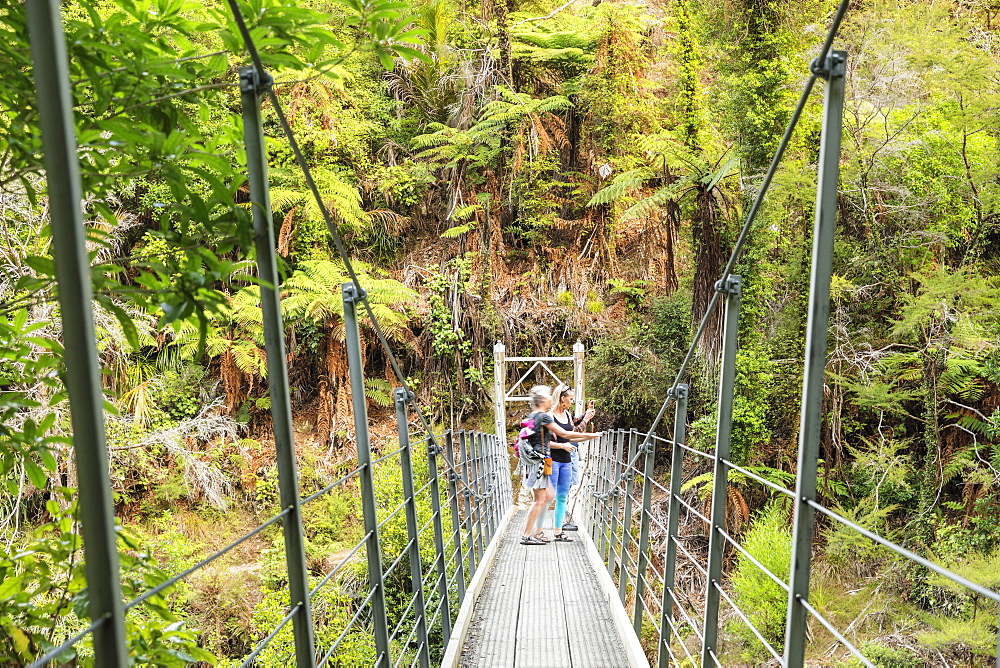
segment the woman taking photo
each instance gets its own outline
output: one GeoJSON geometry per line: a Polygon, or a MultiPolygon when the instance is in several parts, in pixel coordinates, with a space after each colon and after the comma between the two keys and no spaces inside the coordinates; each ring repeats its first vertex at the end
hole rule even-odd
{"type": "MultiPolygon", "coordinates": [[[[532,411],[529,417],[533,422],[534,431],[528,440],[532,448],[545,458],[537,464],[522,464],[525,487],[533,491],[533,503],[528,512],[525,529],[520,542],[524,545],[537,545],[549,542],[540,528],[536,530],[535,523],[544,509],[552,500],[555,495],[551,480],[551,472],[553,464],[551,458],[553,449],[569,452],[576,447],[571,443],[600,437],[601,433],[569,432],[557,425],[549,411],[552,405],[551,388],[540,384],[529,391],[529,405],[532,411]],[[554,442],[554,436],[567,439],[560,443],[554,442]]],[[[567,463],[567,484],[571,476],[571,470],[567,463]]]]}
{"type": "MultiPolygon", "coordinates": [[[[565,535],[563,525],[569,491],[573,483],[573,461],[577,448],[564,436],[556,435],[551,446],[553,464],[550,482],[555,491],[556,501],[554,515],[555,540],[569,542],[574,540],[565,535]]],[[[553,407],[550,413],[556,425],[564,432],[575,433],[592,419],[595,413],[591,403],[584,415],[574,418],[571,411],[575,396],[574,389],[564,384],[560,384],[553,393],[553,407]]],[[[576,438],[575,440],[588,440],[585,438],[576,438]]]]}

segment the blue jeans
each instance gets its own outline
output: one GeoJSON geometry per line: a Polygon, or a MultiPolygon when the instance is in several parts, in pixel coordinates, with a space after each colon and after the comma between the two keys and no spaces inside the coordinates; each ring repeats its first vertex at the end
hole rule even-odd
{"type": "Polygon", "coordinates": [[[559,530],[562,526],[566,509],[568,494],[571,486],[573,474],[571,462],[553,462],[552,467],[552,474],[550,478],[550,482],[556,491],[556,499],[554,517],[554,527],[559,530]]]}

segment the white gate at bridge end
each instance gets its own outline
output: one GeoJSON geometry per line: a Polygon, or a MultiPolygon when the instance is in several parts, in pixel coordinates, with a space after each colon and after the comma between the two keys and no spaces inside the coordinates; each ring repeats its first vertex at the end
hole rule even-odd
{"type": "Polygon", "coordinates": [[[506,422],[506,403],[514,401],[527,401],[528,396],[516,396],[515,392],[538,366],[546,372],[558,383],[564,382],[548,365],[552,362],[573,362],[573,386],[575,393],[574,415],[582,415],[585,402],[584,365],[585,346],[579,340],[574,344],[572,356],[566,357],[506,357],[506,349],[503,343],[498,340],[494,347],[494,377],[495,433],[504,442],[508,442],[506,422]],[[531,363],[530,367],[508,389],[506,370],[509,363],[531,363]]]}

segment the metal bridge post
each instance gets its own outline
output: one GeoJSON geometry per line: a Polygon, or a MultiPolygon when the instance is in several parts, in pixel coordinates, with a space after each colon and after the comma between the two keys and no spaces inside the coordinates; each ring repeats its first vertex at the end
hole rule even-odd
{"type": "Polygon", "coordinates": [[[505,372],[506,368],[505,355],[505,345],[498,340],[493,348],[494,356],[494,415],[495,433],[502,443],[507,443],[506,412],[506,381],[505,372]]]}
{"type": "Polygon", "coordinates": [[[453,538],[453,545],[456,564],[458,601],[459,605],[464,601],[465,591],[465,579],[464,554],[462,546],[461,525],[458,496],[458,488],[457,481],[461,478],[454,467],[454,434],[450,429],[445,435],[445,457],[448,470],[448,482],[453,538]]]}
{"type": "Polygon", "coordinates": [[[599,554],[603,556],[606,551],[606,543],[607,539],[606,530],[609,521],[608,498],[610,487],[608,480],[608,475],[610,468],[610,458],[607,453],[613,442],[613,432],[605,432],[601,440],[598,488],[600,506],[599,531],[597,546],[599,554]]]}
{"type": "Polygon", "coordinates": [[[343,303],[343,312],[351,389],[359,469],[359,484],[361,495],[364,527],[367,534],[366,549],[369,576],[374,592],[371,602],[372,620],[377,656],[374,666],[379,666],[384,658],[390,666],[391,661],[379,538],[370,441],[359,328],[356,307],[366,296],[359,292],[353,283],[349,282],[342,285],[343,303]]]}
{"type": "Polygon", "coordinates": [[[469,444],[470,453],[472,458],[470,464],[476,497],[475,501],[477,525],[477,531],[476,536],[479,559],[481,559],[484,551],[484,535],[487,530],[489,518],[489,509],[488,500],[485,495],[486,486],[483,479],[484,471],[482,460],[482,447],[481,434],[473,430],[469,444]]]}
{"type": "Polygon", "coordinates": [[[444,531],[442,517],[441,496],[438,471],[437,454],[441,451],[434,438],[428,434],[427,443],[428,474],[430,478],[430,484],[429,489],[431,497],[435,552],[435,565],[437,573],[437,581],[443,640],[443,645],[447,646],[450,640],[451,626],[451,614],[449,598],[449,588],[447,574],[447,564],[444,545],[444,531]]]}
{"type": "Polygon", "coordinates": [[[827,346],[831,273],[837,203],[847,54],[843,51],[831,51],[824,63],[813,62],[813,72],[827,80],[825,95],[818,177],[806,345],[794,514],[787,622],[785,638],[785,665],[800,666],[804,660],[808,611],[801,603],[808,602],[811,554],[814,526],[814,511],[808,503],[816,499],[817,471],[821,433],[822,405],[827,346]]]}
{"type": "Polygon", "coordinates": [[[642,637],[643,600],[645,585],[645,575],[648,565],[648,550],[650,527],[650,512],[654,470],[656,441],[653,434],[649,434],[644,445],[645,457],[643,476],[643,490],[640,519],[640,535],[638,547],[634,596],[633,625],[637,636],[642,637]]]}
{"type": "Polygon", "coordinates": [[[98,664],[117,668],[130,665],[127,654],[112,492],[108,476],[108,464],[102,390],[93,319],[93,294],[81,207],[82,195],[66,46],[58,0],[32,0],[26,3],[47,184],[54,257],[62,324],[67,393],[69,397],[77,471],[80,514],[91,621],[104,621],[93,631],[93,648],[98,664]]]}
{"type": "Polygon", "coordinates": [[[473,485],[476,496],[475,501],[477,532],[477,543],[480,559],[482,558],[484,545],[488,545],[488,541],[485,537],[488,531],[488,524],[491,513],[489,505],[489,500],[485,493],[486,485],[484,480],[485,468],[483,461],[483,446],[480,432],[474,431],[470,433],[469,448],[471,457],[470,466],[473,485]]]}
{"type": "MultiPolygon", "coordinates": [[[[629,549],[631,527],[632,501],[635,475],[632,469],[625,470],[626,481],[625,502],[623,516],[622,539],[619,562],[626,572],[619,577],[619,596],[623,605],[626,599],[629,549]]],[[[629,433],[629,444],[626,462],[632,462],[637,448],[637,431],[633,428],[629,433]]]]}
{"type": "MultiPolygon", "coordinates": [[[[614,578],[615,566],[615,561],[618,555],[616,549],[617,534],[619,526],[618,514],[620,506],[620,480],[624,464],[621,460],[621,455],[624,448],[625,432],[617,429],[614,434],[613,443],[614,459],[612,463],[612,487],[610,491],[612,498],[611,520],[608,549],[606,557],[609,572],[614,578]]],[[[624,568],[627,574],[627,568],[624,564],[619,567],[624,568]]]]}
{"type": "Polygon", "coordinates": [[[721,368],[719,385],[717,430],[710,532],[702,662],[703,666],[714,665],[713,655],[717,650],[719,606],[724,550],[724,539],[721,534],[726,528],[726,512],[728,481],[728,466],[723,462],[730,457],[730,446],[735,378],[741,285],[741,277],[732,274],[724,285],[718,284],[715,288],[726,295],[726,304],[721,368]]]}
{"type": "Polygon", "coordinates": [[[485,541],[487,545],[491,542],[498,524],[500,515],[500,492],[501,486],[499,473],[501,460],[498,444],[498,440],[494,434],[480,434],[480,441],[486,454],[483,466],[488,479],[484,482],[485,492],[489,495],[488,500],[490,512],[488,520],[488,531],[485,541]]]}
{"type": "Polygon", "coordinates": [[[617,445],[617,432],[613,431],[610,435],[606,445],[604,474],[605,494],[603,505],[604,526],[602,528],[602,537],[604,541],[601,554],[606,564],[609,560],[607,556],[611,549],[612,538],[611,533],[613,517],[612,513],[614,490],[613,484],[615,473],[616,461],[615,452],[617,445]]]}
{"type": "Polygon", "coordinates": [[[282,523],[283,528],[291,605],[297,610],[293,620],[296,664],[303,668],[314,664],[315,650],[310,607],[308,571],[305,560],[305,546],[295,451],[283,325],[278,288],[279,281],[269,194],[268,166],[260,113],[260,98],[274,82],[268,73],[259,72],[253,66],[240,69],[241,100],[258,274],[267,363],[267,379],[270,397],[281,506],[290,511],[282,523]]]}
{"type": "Polygon", "coordinates": [[[480,434],[481,441],[484,445],[487,455],[484,465],[488,479],[484,484],[489,495],[490,513],[488,531],[485,543],[489,544],[495,534],[501,514],[500,498],[501,494],[501,479],[500,475],[502,462],[498,439],[494,434],[480,434]]]}
{"type": "Polygon", "coordinates": [[[476,528],[473,515],[472,500],[474,493],[470,473],[468,432],[462,429],[459,433],[459,448],[461,460],[463,489],[462,494],[464,499],[465,523],[467,538],[469,565],[468,573],[470,578],[474,575],[477,569],[477,558],[478,540],[475,532],[476,528]]]}
{"type": "Polygon", "coordinates": [[[408,543],[408,557],[411,575],[411,585],[413,590],[416,625],[416,638],[420,645],[418,653],[421,668],[429,668],[430,664],[429,645],[423,585],[423,576],[419,545],[419,526],[416,511],[411,448],[407,404],[413,398],[405,388],[395,388],[394,394],[400,450],[400,462],[405,508],[408,543]]]}
{"type": "Polygon", "coordinates": [[[674,587],[676,568],[676,560],[680,504],[679,497],[683,474],[683,461],[684,451],[681,446],[685,439],[687,412],[688,385],[680,384],[671,389],[675,402],[675,416],[673,436],[670,483],[670,493],[667,525],[668,529],[666,551],[664,562],[664,581],[661,606],[660,639],[658,646],[658,668],[667,668],[669,663],[669,652],[664,650],[671,644],[670,635],[671,631],[669,623],[673,621],[674,587]]]}
{"type": "Polygon", "coordinates": [[[600,520],[597,511],[601,486],[601,472],[603,445],[604,441],[607,437],[607,432],[603,432],[601,436],[588,446],[588,474],[592,475],[591,487],[586,507],[588,515],[587,525],[591,538],[599,553],[600,547],[598,540],[599,535],[597,524],[600,520]]]}
{"type": "Polygon", "coordinates": [[[573,345],[572,352],[574,371],[574,391],[575,395],[574,408],[574,415],[580,415],[584,413],[585,397],[584,357],[585,353],[584,344],[579,340],[573,345]]]}

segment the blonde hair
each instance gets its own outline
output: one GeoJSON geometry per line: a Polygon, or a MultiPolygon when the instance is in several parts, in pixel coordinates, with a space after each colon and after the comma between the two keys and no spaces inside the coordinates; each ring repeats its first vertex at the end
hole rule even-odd
{"type": "Polygon", "coordinates": [[[530,408],[538,408],[543,398],[552,399],[551,387],[544,385],[536,385],[529,390],[528,400],[530,408]]]}
{"type": "Polygon", "coordinates": [[[573,388],[563,383],[560,383],[553,392],[552,399],[553,397],[553,405],[557,406],[565,394],[573,391],[573,388]]]}

